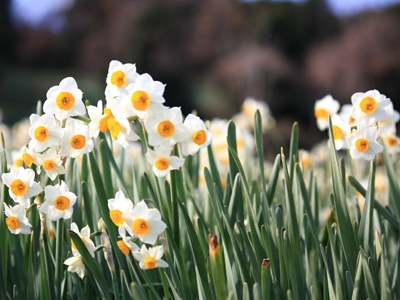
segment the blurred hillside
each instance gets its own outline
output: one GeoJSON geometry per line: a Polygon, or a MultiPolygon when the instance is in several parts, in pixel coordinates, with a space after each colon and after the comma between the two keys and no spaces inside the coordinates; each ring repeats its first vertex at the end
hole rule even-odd
{"type": "Polygon", "coordinates": [[[327,135],[318,131],[313,114],[313,103],[327,94],[331,94],[342,103],[349,103],[352,94],[375,88],[393,100],[395,109],[400,110],[400,34],[400,6],[380,12],[364,14],[350,19],[339,19],[331,14],[323,0],[310,0],[303,4],[258,2],[247,3],[231,0],[178,0],[120,1],[98,0],[94,6],[92,0],[78,0],[65,14],[68,23],[62,30],[55,33],[50,30],[13,25],[8,9],[11,0],[3,0],[0,7],[0,106],[4,113],[4,122],[11,124],[34,112],[37,100],[45,100],[47,90],[66,76],[74,76],[86,99],[94,103],[104,98],[105,80],[109,62],[113,59],[136,64],[139,73],[148,73],[155,79],[167,84],[165,95],[167,106],[181,106],[185,115],[195,109],[204,120],[216,117],[228,118],[237,113],[244,98],[249,96],[266,101],[278,123],[279,132],[287,139],[294,121],[300,122],[301,147],[307,148],[327,135]]]}

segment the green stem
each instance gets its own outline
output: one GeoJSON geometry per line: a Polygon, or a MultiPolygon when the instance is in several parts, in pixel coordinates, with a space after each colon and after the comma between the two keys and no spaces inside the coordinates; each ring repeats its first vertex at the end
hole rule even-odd
{"type": "Polygon", "coordinates": [[[114,291],[114,299],[118,300],[119,298],[120,300],[120,295],[119,288],[117,280],[117,277],[115,269],[111,269],[110,271],[111,271],[112,282],[114,291]]]}
{"type": "Polygon", "coordinates": [[[172,229],[173,235],[177,242],[178,240],[179,242],[179,222],[178,209],[178,205],[177,201],[178,201],[177,189],[176,178],[177,174],[177,170],[171,170],[171,186],[172,214],[172,224],[173,228],[172,229]]]}
{"type": "Polygon", "coordinates": [[[59,299],[62,297],[61,292],[62,277],[63,259],[62,255],[63,251],[63,242],[64,224],[63,219],[59,219],[57,222],[56,244],[56,253],[55,280],[56,298],[59,299]]]}
{"type": "Polygon", "coordinates": [[[92,121],[90,120],[92,119],[81,116],[73,116],[72,118],[83,121],[87,123],[89,123],[92,121]]]}

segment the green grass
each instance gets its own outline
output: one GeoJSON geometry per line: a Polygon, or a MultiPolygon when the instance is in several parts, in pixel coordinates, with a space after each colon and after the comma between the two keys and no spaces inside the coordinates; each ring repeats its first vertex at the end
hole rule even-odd
{"type": "MultiPolygon", "coordinates": [[[[307,170],[299,164],[298,142],[301,137],[296,123],[293,127],[290,148],[278,152],[271,169],[267,173],[264,157],[260,113],[255,114],[255,155],[242,160],[237,152],[235,123],[230,122],[227,135],[229,162],[229,169],[225,182],[211,145],[207,150],[207,163],[199,160],[205,157],[198,154],[187,160],[183,168],[171,172],[169,180],[155,177],[143,156],[134,161],[121,162],[121,157],[112,156],[110,141],[104,136],[96,140],[95,150],[81,159],[69,161],[69,173],[64,177],[69,187],[78,197],[71,220],[61,220],[53,224],[57,232],[50,238],[50,226],[42,227],[37,209],[33,208],[28,217],[32,225],[32,234],[27,236],[10,234],[5,222],[4,214],[0,214],[0,299],[9,299],[240,299],[400,299],[399,258],[399,183],[390,156],[385,152],[382,157],[383,163],[375,161],[369,165],[368,186],[363,188],[346,153],[339,159],[330,135],[330,158],[315,170],[307,170]],[[165,269],[142,270],[132,256],[124,256],[117,246],[118,236],[117,228],[110,219],[107,201],[122,189],[135,203],[144,198],[151,206],[159,209],[168,228],[161,237],[166,250],[164,257],[170,267],[165,269]],[[63,263],[71,254],[71,239],[75,242],[85,264],[86,272],[83,280],[74,273],[69,273],[63,263]],[[71,222],[76,222],[80,228],[89,224],[97,250],[93,259],[77,235],[69,230],[71,222]],[[377,163],[384,168],[389,184],[386,204],[376,201],[375,180],[377,163]],[[110,266],[104,256],[104,234],[108,237],[114,266],[110,266]],[[215,234],[219,245],[216,251],[210,253],[208,237],[211,232],[215,234]],[[356,200],[356,190],[365,200],[362,211],[356,200]],[[207,168],[199,168],[206,163],[207,168]]],[[[8,194],[7,187],[2,185],[0,205],[13,203],[8,194]]],[[[3,173],[7,172],[7,165],[3,154],[3,173]]]]}

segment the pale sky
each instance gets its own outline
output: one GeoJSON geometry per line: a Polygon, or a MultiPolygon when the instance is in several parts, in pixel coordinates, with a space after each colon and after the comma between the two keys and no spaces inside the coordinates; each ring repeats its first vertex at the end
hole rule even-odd
{"type": "MultiPolygon", "coordinates": [[[[55,17],[61,11],[69,7],[73,4],[74,0],[12,0],[11,5],[11,10],[16,20],[36,27],[45,24],[52,27],[56,30],[62,27],[65,21],[61,16],[55,17]]],[[[366,10],[377,10],[382,9],[388,6],[400,3],[400,0],[325,0],[335,15],[344,17],[351,16],[366,10]]],[[[286,1],[298,3],[304,2],[306,0],[269,0],[272,2],[280,2],[286,1]]],[[[252,2],[259,1],[261,0],[240,0],[246,2],[252,2]]]]}

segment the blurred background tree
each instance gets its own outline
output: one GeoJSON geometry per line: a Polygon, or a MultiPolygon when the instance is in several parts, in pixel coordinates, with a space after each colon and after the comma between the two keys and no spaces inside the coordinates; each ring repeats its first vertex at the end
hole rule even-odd
{"type": "MultiPolygon", "coordinates": [[[[13,9],[16,0],[2,0],[0,6],[0,107],[4,113],[3,121],[9,125],[34,112],[37,100],[45,101],[47,90],[69,75],[75,78],[86,99],[93,104],[104,98],[105,80],[110,60],[116,59],[124,63],[135,63],[139,73],[149,73],[153,78],[166,84],[166,105],[181,106],[185,115],[196,109],[203,119],[229,118],[238,112],[245,97],[250,96],[266,102],[277,120],[278,131],[287,139],[294,120],[300,123],[301,136],[308,137],[300,139],[301,147],[308,148],[327,135],[317,130],[313,114],[314,102],[329,93],[343,104],[350,103],[351,94],[376,88],[392,100],[396,109],[400,111],[400,34],[400,6],[343,17],[336,16],[324,0],[305,0],[300,3],[287,2],[218,0],[168,0],[129,1],[89,0],[69,1],[65,8],[44,17],[40,23],[32,25],[20,19],[13,9]]],[[[30,14],[29,8],[19,14],[30,14]]]]}

